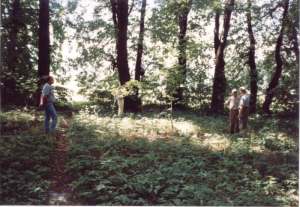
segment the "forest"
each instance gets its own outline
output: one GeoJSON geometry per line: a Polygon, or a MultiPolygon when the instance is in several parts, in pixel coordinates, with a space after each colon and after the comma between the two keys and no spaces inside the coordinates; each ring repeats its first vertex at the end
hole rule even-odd
{"type": "Polygon", "coordinates": [[[149,205],[242,206],[298,206],[299,168],[299,1],[295,0],[1,0],[1,20],[0,127],[0,205],[149,205]]]}

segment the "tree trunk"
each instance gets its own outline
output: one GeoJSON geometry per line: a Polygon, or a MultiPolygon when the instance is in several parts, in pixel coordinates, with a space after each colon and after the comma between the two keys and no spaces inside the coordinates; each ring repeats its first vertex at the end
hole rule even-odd
{"type": "Polygon", "coordinates": [[[49,0],[39,0],[40,5],[39,12],[39,32],[38,37],[39,35],[38,46],[38,74],[39,78],[49,75],[50,69],[50,43],[49,22],[49,0]]]}
{"type": "Polygon", "coordinates": [[[281,76],[283,67],[283,62],[280,52],[281,54],[281,48],[283,40],[284,31],[286,23],[288,11],[289,4],[289,0],[285,0],[284,3],[282,23],[280,32],[276,42],[275,55],[276,66],[270,82],[268,88],[266,89],[266,93],[265,100],[263,104],[263,112],[269,114],[271,113],[270,108],[274,94],[274,89],[278,86],[279,80],[281,76]]]}
{"type": "Polygon", "coordinates": [[[36,92],[34,96],[37,103],[38,104],[39,103],[41,94],[42,86],[44,82],[42,78],[46,76],[49,76],[50,72],[50,43],[49,22],[50,19],[49,14],[49,0],[39,0],[39,16],[38,23],[39,21],[38,40],[38,87],[36,92]]]}
{"type": "Polygon", "coordinates": [[[297,34],[298,36],[297,27],[298,26],[296,22],[297,22],[296,20],[295,22],[292,26],[292,38],[293,50],[295,54],[296,58],[296,61],[298,65],[299,63],[299,48],[298,39],[297,34]]]}
{"type": "Polygon", "coordinates": [[[184,88],[186,77],[187,70],[186,65],[187,59],[186,54],[186,50],[187,44],[186,35],[188,20],[188,15],[190,11],[192,3],[192,0],[187,0],[183,2],[184,5],[180,9],[178,16],[178,24],[179,28],[178,39],[178,52],[179,50],[178,62],[179,68],[178,66],[179,72],[179,81],[174,98],[175,98],[174,104],[174,108],[175,107],[182,104],[179,103],[183,101],[183,96],[184,88]]]}
{"type": "Polygon", "coordinates": [[[146,0],[143,0],[142,3],[141,11],[140,28],[138,43],[137,54],[136,64],[135,69],[135,80],[141,81],[141,76],[143,76],[143,70],[141,65],[142,61],[143,48],[144,30],[144,23],[146,4],[146,0]]]}
{"type": "MultiPolygon", "coordinates": [[[[144,68],[142,68],[142,61],[143,49],[144,31],[144,23],[146,8],[146,0],[143,0],[142,3],[141,11],[140,28],[138,43],[136,64],[135,69],[135,80],[140,81],[141,79],[144,75],[144,68]]],[[[138,107],[138,109],[140,112],[142,103],[141,98],[138,97],[138,92],[139,94],[138,88],[135,95],[137,97],[135,97],[138,107]]]]}
{"type": "MultiPolygon", "coordinates": [[[[116,41],[117,59],[117,65],[119,77],[120,84],[123,85],[130,80],[130,76],[128,63],[127,40],[128,17],[128,0],[111,0],[112,14],[114,24],[115,28],[116,41]]],[[[132,96],[128,97],[125,97],[124,102],[124,111],[127,112],[137,112],[138,110],[138,101],[132,96]]]]}
{"type": "Polygon", "coordinates": [[[250,69],[250,89],[251,93],[250,98],[250,107],[249,109],[250,113],[254,113],[256,112],[257,92],[257,73],[255,59],[255,43],[256,43],[252,28],[251,19],[251,0],[247,0],[248,5],[247,18],[247,27],[249,38],[250,44],[248,56],[248,62],[250,69]]]}
{"type": "Polygon", "coordinates": [[[217,51],[220,43],[219,34],[219,26],[220,12],[218,9],[215,14],[215,21],[214,36],[214,45],[215,53],[215,57],[217,57],[217,51]]]}
{"type": "Polygon", "coordinates": [[[225,64],[224,57],[224,51],[226,46],[227,38],[230,26],[230,21],[231,15],[234,5],[234,0],[227,0],[225,7],[224,14],[223,32],[222,32],[220,41],[217,49],[216,58],[216,63],[214,76],[213,83],[213,91],[211,105],[211,112],[214,113],[223,113],[224,109],[224,98],[226,87],[226,81],[224,68],[225,64]]]}

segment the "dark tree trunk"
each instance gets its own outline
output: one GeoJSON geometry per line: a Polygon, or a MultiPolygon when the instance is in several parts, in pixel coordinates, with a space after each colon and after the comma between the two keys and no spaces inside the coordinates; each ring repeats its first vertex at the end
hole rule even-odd
{"type": "Polygon", "coordinates": [[[224,57],[224,51],[226,46],[227,38],[230,26],[230,21],[231,15],[234,5],[234,0],[228,0],[226,3],[224,12],[224,16],[223,31],[221,35],[221,38],[217,49],[216,58],[216,63],[214,76],[213,83],[213,89],[211,105],[211,112],[214,113],[223,113],[224,109],[224,98],[226,87],[226,81],[224,68],[225,64],[224,57]]]}
{"type": "MultiPolygon", "coordinates": [[[[140,81],[144,75],[144,68],[142,68],[142,61],[143,49],[144,31],[144,23],[146,8],[146,0],[143,0],[142,3],[141,11],[140,28],[137,51],[137,56],[135,70],[135,80],[140,81]]],[[[140,112],[142,101],[140,100],[142,99],[138,97],[138,92],[139,94],[138,88],[135,95],[135,97],[138,107],[138,108],[140,112]]]]}
{"type": "Polygon", "coordinates": [[[250,69],[250,89],[251,93],[250,98],[250,113],[254,113],[256,112],[257,92],[257,74],[255,58],[255,43],[256,43],[252,28],[251,19],[251,0],[248,0],[247,23],[247,27],[249,38],[250,44],[248,56],[248,62],[250,69]]]}
{"type": "MultiPolygon", "coordinates": [[[[123,85],[130,80],[130,76],[128,63],[127,40],[128,17],[128,0],[111,0],[112,15],[115,28],[116,41],[117,59],[117,65],[119,77],[120,84],[123,85]]],[[[138,110],[138,103],[136,99],[135,101],[135,96],[133,97],[125,97],[124,104],[124,111],[127,112],[137,112],[138,110]]]]}
{"type": "Polygon", "coordinates": [[[214,43],[215,55],[215,59],[217,56],[217,51],[220,44],[219,33],[219,26],[220,12],[218,9],[215,14],[215,21],[214,36],[214,43]]]}
{"type": "Polygon", "coordinates": [[[298,65],[299,63],[299,48],[298,39],[297,34],[298,36],[297,27],[298,26],[296,22],[297,22],[296,20],[292,27],[292,38],[293,50],[295,54],[296,58],[296,61],[298,65]]]}
{"type": "Polygon", "coordinates": [[[49,0],[39,0],[39,16],[38,23],[39,21],[38,40],[38,88],[34,96],[37,103],[38,105],[40,98],[41,94],[42,86],[44,82],[43,77],[48,76],[49,76],[50,72],[50,42],[49,23],[50,19],[49,14],[49,0]]]}
{"type": "Polygon", "coordinates": [[[281,29],[279,35],[277,39],[275,51],[275,56],[276,66],[270,82],[268,88],[266,89],[266,93],[265,100],[263,104],[263,112],[269,114],[271,113],[270,108],[274,94],[274,89],[278,86],[279,80],[281,76],[283,67],[283,61],[281,55],[281,48],[283,40],[284,31],[286,23],[288,11],[289,4],[289,0],[285,0],[284,3],[282,22],[281,29]]]}
{"type": "MultiPolygon", "coordinates": [[[[20,19],[21,17],[21,12],[20,1],[18,0],[14,0],[11,5],[12,6],[11,10],[9,14],[10,29],[9,30],[7,48],[7,64],[8,70],[9,70],[13,73],[15,72],[17,65],[18,52],[17,41],[17,35],[19,32],[21,24],[22,24],[20,19]]],[[[2,104],[6,105],[7,104],[15,103],[16,97],[16,81],[14,77],[10,77],[5,79],[3,85],[4,85],[2,90],[1,91],[1,96],[2,96],[1,100],[2,104]]]]}
{"type": "Polygon", "coordinates": [[[144,30],[144,22],[146,7],[146,0],[143,0],[142,3],[141,11],[140,28],[138,43],[137,54],[136,64],[135,69],[135,80],[141,81],[141,76],[145,75],[144,74],[143,70],[141,64],[142,66],[142,60],[143,48],[144,30]]]}
{"type": "Polygon", "coordinates": [[[187,0],[183,3],[184,5],[180,9],[178,15],[178,24],[179,28],[178,39],[178,48],[179,54],[178,58],[179,80],[179,85],[174,96],[175,99],[174,104],[175,107],[182,104],[179,103],[183,101],[183,96],[184,88],[186,77],[187,70],[186,65],[187,59],[186,54],[186,50],[187,44],[186,35],[188,20],[188,15],[190,11],[192,3],[192,0],[187,0]]]}
{"type": "Polygon", "coordinates": [[[121,85],[125,84],[126,82],[130,80],[129,68],[128,63],[127,40],[127,36],[128,18],[128,0],[118,0],[117,3],[117,26],[118,30],[117,37],[117,64],[119,76],[119,78],[121,85]]]}
{"type": "Polygon", "coordinates": [[[39,12],[39,29],[38,33],[39,38],[38,43],[38,74],[39,78],[49,75],[50,69],[50,43],[49,22],[49,0],[39,0],[40,5],[39,12]]]}

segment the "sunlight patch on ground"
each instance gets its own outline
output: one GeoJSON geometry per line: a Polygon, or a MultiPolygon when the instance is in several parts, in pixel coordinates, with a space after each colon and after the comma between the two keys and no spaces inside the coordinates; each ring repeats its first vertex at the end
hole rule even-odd
{"type": "Polygon", "coordinates": [[[118,134],[124,137],[145,137],[150,139],[161,138],[167,138],[171,136],[192,136],[197,138],[201,130],[199,126],[190,122],[186,121],[179,121],[173,120],[173,127],[170,119],[164,118],[150,118],[144,117],[140,119],[137,119],[129,117],[125,117],[121,118],[117,117],[112,118],[108,117],[100,117],[93,115],[82,114],[78,117],[80,121],[89,124],[94,123],[97,127],[96,131],[102,134],[107,133],[118,132],[118,134]]]}
{"type": "Polygon", "coordinates": [[[205,133],[204,136],[205,137],[202,143],[209,148],[214,151],[222,151],[227,149],[230,145],[230,141],[227,137],[226,139],[225,137],[215,133],[211,134],[209,133],[205,133]]]}

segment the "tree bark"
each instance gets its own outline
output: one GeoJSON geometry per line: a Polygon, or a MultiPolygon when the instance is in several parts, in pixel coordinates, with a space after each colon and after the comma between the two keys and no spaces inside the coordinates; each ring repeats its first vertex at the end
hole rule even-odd
{"type": "Polygon", "coordinates": [[[127,40],[127,36],[128,18],[128,0],[118,0],[117,3],[117,26],[118,30],[117,35],[117,64],[119,76],[119,80],[121,84],[122,85],[123,85],[128,81],[130,80],[129,68],[128,63],[127,40]]]}
{"type": "Polygon", "coordinates": [[[297,25],[296,21],[295,21],[292,26],[292,38],[293,50],[295,54],[296,58],[297,65],[298,63],[299,65],[299,48],[298,39],[297,35],[298,35],[297,29],[298,25],[297,25]]]}
{"type": "Polygon", "coordinates": [[[39,30],[38,34],[39,38],[38,43],[38,74],[39,78],[49,75],[50,69],[50,43],[49,22],[49,18],[50,20],[49,13],[49,0],[39,0],[40,5],[39,12],[39,30]]]}
{"type": "Polygon", "coordinates": [[[186,35],[188,20],[188,15],[191,9],[192,1],[193,0],[187,0],[183,2],[184,6],[180,8],[178,15],[178,24],[179,28],[178,37],[178,48],[179,54],[178,58],[179,80],[179,85],[176,90],[176,92],[174,98],[175,98],[174,105],[175,107],[182,104],[179,102],[183,101],[183,97],[184,87],[183,87],[185,83],[187,70],[186,65],[187,61],[186,52],[187,42],[186,35]]]}
{"type": "Polygon", "coordinates": [[[39,17],[38,21],[39,25],[38,34],[38,81],[37,83],[38,87],[36,92],[34,95],[37,105],[39,104],[41,94],[42,86],[44,82],[43,77],[48,76],[49,76],[50,72],[50,42],[49,23],[50,19],[49,8],[49,0],[39,0],[39,17]]]}
{"type": "Polygon", "coordinates": [[[141,64],[142,62],[143,49],[144,31],[144,22],[146,7],[146,0],[143,0],[142,3],[141,11],[140,28],[138,43],[137,54],[136,64],[135,69],[135,80],[141,81],[141,76],[145,75],[144,74],[141,64]]]}
{"type": "Polygon", "coordinates": [[[250,113],[254,113],[256,112],[257,92],[258,87],[257,86],[257,74],[255,58],[255,45],[256,43],[252,28],[251,17],[251,9],[252,5],[251,4],[251,0],[247,0],[248,5],[247,18],[247,27],[249,38],[250,44],[248,56],[248,64],[250,68],[250,93],[251,91],[250,100],[250,104],[249,111],[250,113]]]}
{"type": "MultiPolygon", "coordinates": [[[[120,84],[123,85],[130,80],[130,76],[128,63],[127,40],[128,17],[128,0],[110,0],[111,4],[112,16],[115,28],[116,43],[117,57],[117,66],[119,77],[120,84]]],[[[127,112],[137,112],[138,110],[138,102],[134,96],[127,97],[124,98],[124,111],[127,112]]]]}
{"type": "Polygon", "coordinates": [[[216,54],[216,61],[214,77],[213,82],[213,89],[211,105],[211,112],[214,113],[223,113],[224,109],[224,98],[226,87],[226,81],[224,68],[225,64],[224,57],[224,51],[226,46],[228,33],[229,32],[231,15],[234,5],[234,0],[227,0],[226,5],[225,3],[224,17],[223,30],[216,54]]]}
{"type": "Polygon", "coordinates": [[[214,36],[214,45],[215,53],[215,57],[217,57],[217,51],[220,43],[219,34],[219,26],[220,12],[218,9],[215,14],[215,21],[214,36]]]}
{"type": "Polygon", "coordinates": [[[274,96],[274,91],[277,86],[278,86],[279,80],[281,76],[283,67],[283,61],[281,55],[281,48],[283,40],[284,31],[287,19],[288,10],[289,4],[289,0],[285,0],[284,3],[283,8],[283,12],[282,23],[279,35],[276,42],[275,55],[276,66],[270,82],[267,89],[266,90],[265,100],[263,104],[263,112],[269,114],[271,113],[270,108],[271,103],[274,96]]]}

